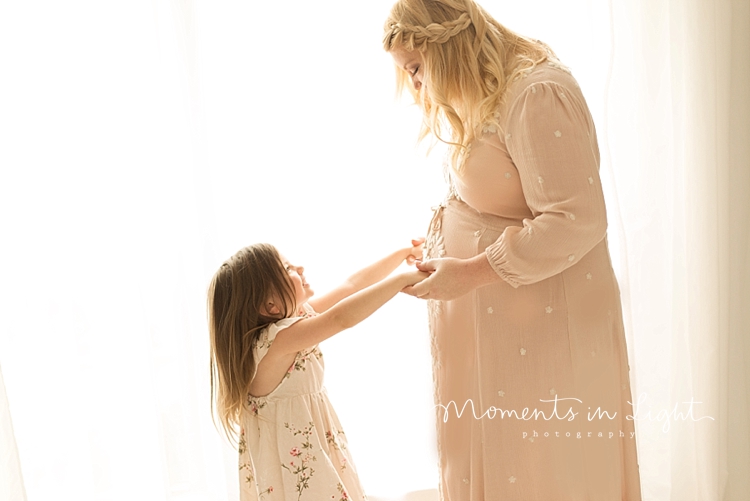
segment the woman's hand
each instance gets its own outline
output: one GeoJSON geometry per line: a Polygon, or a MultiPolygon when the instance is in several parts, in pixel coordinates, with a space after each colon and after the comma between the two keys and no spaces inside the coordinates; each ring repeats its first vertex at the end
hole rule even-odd
{"type": "Polygon", "coordinates": [[[452,300],[460,297],[476,288],[501,280],[499,276],[492,268],[484,253],[470,259],[442,258],[428,260],[424,262],[417,262],[417,270],[430,273],[430,276],[414,286],[406,287],[403,292],[423,299],[452,300]]]}
{"type": "Polygon", "coordinates": [[[406,264],[411,265],[416,262],[421,261],[423,253],[423,245],[425,241],[425,237],[420,237],[411,241],[412,246],[406,259],[406,264]]]}

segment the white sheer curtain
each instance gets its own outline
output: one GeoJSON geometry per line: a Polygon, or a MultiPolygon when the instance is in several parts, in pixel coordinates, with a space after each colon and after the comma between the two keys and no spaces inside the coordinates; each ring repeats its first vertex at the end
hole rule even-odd
{"type": "Polygon", "coordinates": [[[748,417],[750,413],[750,318],[746,309],[750,271],[748,230],[750,177],[750,37],[750,4],[745,1],[648,1],[613,2],[612,71],[607,94],[607,115],[604,125],[607,158],[619,207],[614,217],[622,250],[618,264],[628,315],[635,398],[643,398],[638,427],[641,472],[645,498],[678,500],[743,499],[750,495],[750,446],[748,417]],[[684,414],[657,420],[659,411],[675,412],[684,414]],[[697,402],[688,416],[691,399],[697,402]]]}
{"type": "MultiPolygon", "coordinates": [[[[236,498],[235,455],[212,426],[208,407],[204,287],[222,259],[248,243],[268,240],[304,264],[318,291],[330,287],[352,270],[424,231],[430,207],[443,197],[439,164],[414,150],[417,111],[394,101],[391,62],[379,47],[381,26],[391,2],[267,3],[147,0],[116,4],[81,0],[60,2],[0,2],[0,235],[0,355],[9,407],[0,398],[1,478],[12,478],[7,499],[45,500],[219,500],[236,498]],[[14,436],[20,461],[13,461],[14,436]]],[[[641,412],[685,411],[692,397],[697,421],[641,419],[637,425],[644,500],[742,500],[750,493],[746,472],[750,469],[750,319],[743,308],[749,301],[750,85],[750,6],[746,0],[651,0],[486,2],[482,6],[511,28],[550,43],[578,77],[599,128],[610,221],[610,243],[625,305],[634,393],[646,395],[641,412]]],[[[411,298],[399,297],[361,326],[326,343],[327,386],[349,436],[366,490],[377,498],[436,487],[429,359],[424,306],[411,298]]]]}

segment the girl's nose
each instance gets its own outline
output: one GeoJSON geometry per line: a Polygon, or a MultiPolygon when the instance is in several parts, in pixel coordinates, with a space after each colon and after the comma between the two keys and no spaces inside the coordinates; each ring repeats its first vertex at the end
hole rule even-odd
{"type": "Polygon", "coordinates": [[[302,266],[298,266],[297,269],[298,274],[300,274],[300,275],[304,273],[304,267],[302,266]]]}
{"type": "Polygon", "coordinates": [[[417,79],[414,77],[412,77],[412,82],[415,89],[415,90],[419,90],[420,89],[422,85],[421,81],[417,79]]]}

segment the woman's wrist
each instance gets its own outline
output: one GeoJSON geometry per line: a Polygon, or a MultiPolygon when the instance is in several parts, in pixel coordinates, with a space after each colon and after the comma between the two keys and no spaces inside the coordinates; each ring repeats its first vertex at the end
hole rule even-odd
{"type": "Polygon", "coordinates": [[[503,280],[492,267],[486,254],[483,252],[471,258],[463,260],[466,271],[470,281],[472,284],[476,284],[474,288],[478,288],[501,281],[503,280]]]}

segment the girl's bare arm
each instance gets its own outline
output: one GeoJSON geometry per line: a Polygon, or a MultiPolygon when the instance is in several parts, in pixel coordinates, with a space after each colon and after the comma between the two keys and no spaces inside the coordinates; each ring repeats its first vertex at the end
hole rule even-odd
{"type": "Polygon", "coordinates": [[[285,359],[290,355],[311,347],[336,334],[357,324],[368,317],[404,288],[417,283],[430,275],[416,270],[394,275],[351,295],[340,301],[327,310],[314,317],[303,319],[284,329],[278,333],[265,357],[272,360],[277,357],[285,359]]]}
{"type": "Polygon", "coordinates": [[[422,254],[422,244],[424,239],[412,240],[413,246],[400,249],[355,273],[347,279],[342,284],[331,291],[318,297],[311,298],[308,302],[316,312],[320,313],[324,312],[343,299],[382,280],[392,272],[403,262],[408,261],[412,258],[420,259],[422,254]]]}

